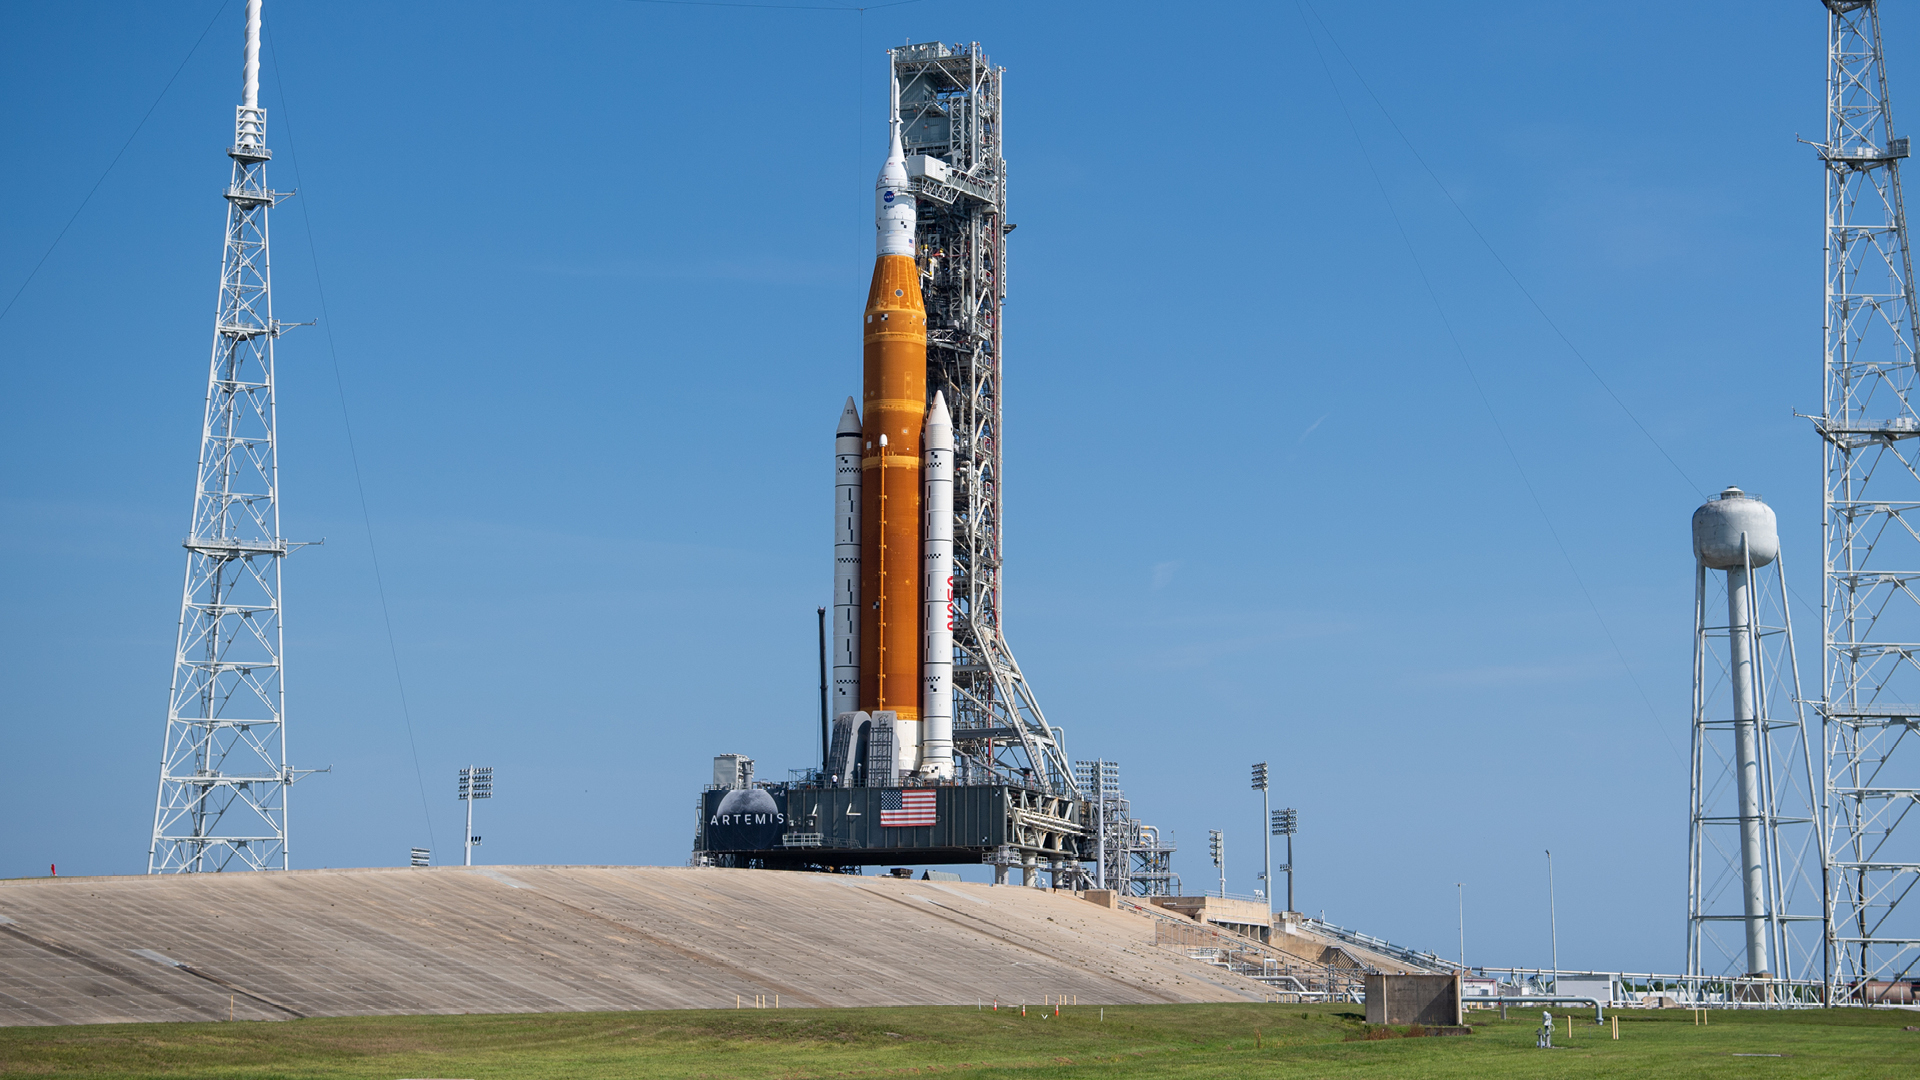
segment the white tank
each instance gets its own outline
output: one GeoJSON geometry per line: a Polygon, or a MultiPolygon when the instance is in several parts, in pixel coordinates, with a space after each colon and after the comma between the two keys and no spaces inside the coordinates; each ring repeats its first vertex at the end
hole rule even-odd
{"type": "Polygon", "coordinates": [[[1693,546],[1698,563],[1713,569],[1736,569],[1743,565],[1741,536],[1746,535],[1747,557],[1754,568],[1768,565],[1779,556],[1779,542],[1775,512],[1757,497],[1731,486],[1696,510],[1692,519],[1693,546]]]}

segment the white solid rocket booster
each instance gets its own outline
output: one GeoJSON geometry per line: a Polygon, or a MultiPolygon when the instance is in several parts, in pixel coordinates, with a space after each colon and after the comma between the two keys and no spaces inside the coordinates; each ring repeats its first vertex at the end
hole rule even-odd
{"type": "Polygon", "coordinates": [[[942,394],[937,392],[926,418],[923,465],[923,627],[922,774],[930,778],[950,780],[954,773],[952,743],[952,651],[953,586],[952,582],[954,443],[950,414],[942,394]]]}
{"type": "Polygon", "coordinates": [[[859,707],[859,596],[861,577],[861,545],[862,423],[852,396],[848,398],[838,425],[835,442],[834,545],[832,716],[855,712],[859,707]]]}

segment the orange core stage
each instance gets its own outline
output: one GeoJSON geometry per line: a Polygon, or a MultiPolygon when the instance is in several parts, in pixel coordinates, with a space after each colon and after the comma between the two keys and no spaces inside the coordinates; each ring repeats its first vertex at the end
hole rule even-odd
{"type": "Polygon", "coordinates": [[[922,429],[926,408],[926,319],[915,259],[905,255],[880,255],[876,261],[864,322],[863,438],[861,520],[860,710],[893,710],[903,722],[920,718],[920,594],[922,470],[922,429]]]}

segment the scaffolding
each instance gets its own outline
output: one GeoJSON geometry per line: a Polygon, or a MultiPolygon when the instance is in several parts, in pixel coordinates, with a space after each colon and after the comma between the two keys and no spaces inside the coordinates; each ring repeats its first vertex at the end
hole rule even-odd
{"type": "Polygon", "coordinates": [[[1872,0],[1826,0],[1828,32],[1827,122],[1822,142],[1814,144],[1825,169],[1826,226],[1823,415],[1811,418],[1822,441],[1824,550],[1822,684],[1815,706],[1822,722],[1826,932],[1824,973],[1833,1003],[1866,1001],[1875,985],[1911,980],[1920,956],[1920,817],[1913,813],[1920,786],[1920,530],[1920,413],[1915,407],[1914,295],[1898,163],[1909,155],[1908,139],[1894,135],[1877,6],[1872,0]]]}
{"type": "Polygon", "coordinates": [[[918,211],[916,242],[928,328],[928,400],[942,392],[952,414],[956,464],[953,501],[953,728],[956,780],[963,784],[1014,783],[1058,795],[1077,795],[1058,730],[1049,726],[1004,636],[1004,561],[1002,379],[1003,307],[1006,297],[1007,176],[1002,139],[1003,68],[994,67],[978,43],[952,45],[932,42],[889,50],[893,78],[899,88],[903,146],[918,211]]]}
{"type": "Polygon", "coordinates": [[[1171,835],[1132,817],[1130,803],[1119,785],[1119,764],[1105,760],[1083,760],[1074,762],[1074,774],[1088,822],[1093,831],[1094,886],[1128,896],[1181,896],[1181,880],[1172,868],[1172,857],[1177,848],[1171,835]]]}

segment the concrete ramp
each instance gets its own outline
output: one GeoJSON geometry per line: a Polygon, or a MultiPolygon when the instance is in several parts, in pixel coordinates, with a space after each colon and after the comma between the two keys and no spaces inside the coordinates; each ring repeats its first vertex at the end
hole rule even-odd
{"type": "Polygon", "coordinates": [[[736,1000],[786,1007],[1041,1002],[1046,995],[1075,994],[1083,1004],[1261,1000],[1264,987],[1155,945],[1151,920],[1040,890],[869,877],[705,868],[559,866],[333,870],[152,877],[30,879],[0,882],[0,1025],[186,1020],[419,1013],[518,1012],[734,1007],[736,1000]]]}

